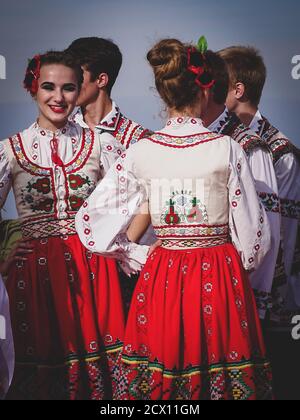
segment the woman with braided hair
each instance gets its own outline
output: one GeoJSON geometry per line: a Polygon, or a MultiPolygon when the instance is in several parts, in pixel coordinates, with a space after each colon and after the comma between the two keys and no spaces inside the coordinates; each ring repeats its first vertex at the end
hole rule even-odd
{"type": "Polygon", "coordinates": [[[148,53],[147,58],[154,72],[156,87],[170,115],[164,128],[131,147],[109,171],[76,216],[76,227],[83,244],[91,251],[106,256],[119,257],[136,262],[138,246],[130,241],[126,232],[134,214],[144,207],[149,207],[154,230],[162,245],[140,261],[144,266],[134,293],[125,334],[116,399],[168,400],[231,399],[272,399],[270,366],[267,360],[257,311],[247,272],[256,269],[270,248],[270,231],[265,211],[259,203],[245,153],[239,145],[229,137],[215,134],[207,130],[200,119],[201,109],[206,106],[209,91],[215,85],[206,57],[206,41],[200,38],[198,48],[173,39],[165,39],[156,44],[148,53]]]}

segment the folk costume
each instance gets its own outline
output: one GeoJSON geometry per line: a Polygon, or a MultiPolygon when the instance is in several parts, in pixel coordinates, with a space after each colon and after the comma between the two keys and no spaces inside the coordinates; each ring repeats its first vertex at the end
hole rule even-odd
{"type": "Polygon", "coordinates": [[[274,282],[274,286],[271,298],[270,318],[277,323],[290,325],[291,317],[295,314],[299,314],[300,308],[300,228],[299,224],[300,216],[300,152],[288,139],[288,138],[277,129],[258,111],[249,127],[258,134],[269,146],[272,152],[274,166],[278,184],[282,220],[281,229],[281,240],[275,275],[274,282]]]}
{"type": "Polygon", "coordinates": [[[33,250],[24,263],[18,262],[9,273],[7,287],[11,305],[12,322],[16,351],[16,371],[13,384],[8,397],[12,399],[102,399],[111,397],[114,380],[115,363],[122,345],[124,329],[124,317],[116,262],[89,253],[82,245],[75,231],[75,215],[85,200],[108,169],[122,153],[124,147],[117,141],[99,141],[90,130],[82,128],[69,121],[65,127],[54,133],[43,129],[36,123],[26,130],[0,143],[0,205],[4,205],[9,189],[13,187],[24,240],[29,240],[33,250]]]}
{"type": "Polygon", "coordinates": [[[259,310],[260,317],[264,319],[269,308],[274,276],[280,241],[280,225],[281,221],[277,182],[271,153],[265,141],[259,138],[257,134],[244,125],[234,113],[230,113],[226,107],[224,111],[208,128],[214,132],[229,136],[239,143],[247,155],[249,165],[255,181],[256,189],[258,195],[266,210],[271,230],[271,235],[272,243],[271,248],[259,268],[250,274],[250,281],[255,293],[257,305],[259,310]]]}
{"type": "MultiPolygon", "coordinates": [[[[122,113],[116,103],[113,100],[112,105],[112,109],[99,123],[95,128],[95,135],[99,136],[102,140],[104,138],[106,143],[109,144],[110,140],[113,142],[118,141],[127,149],[144,137],[151,134],[147,129],[128,118],[122,113]]],[[[131,275],[129,278],[125,273],[120,264],[118,264],[119,274],[125,312],[125,315],[127,315],[136,283],[137,279],[137,275],[131,275]]],[[[151,225],[141,239],[140,243],[146,245],[150,245],[156,241],[155,234],[151,225]]],[[[84,119],[81,108],[78,108],[70,119],[84,128],[89,128],[84,119]]]]}
{"type": "Polygon", "coordinates": [[[264,209],[258,200],[246,157],[241,147],[229,137],[207,132],[200,119],[190,118],[170,119],[165,128],[131,147],[114,165],[86,202],[76,216],[76,228],[83,243],[91,252],[122,259],[129,264],[139,262],[144,266],[134,293],[127,325],[117,390],[115,399],[264,399],[271,398],[270,368],[267,360],[254,297],[246,271],[257,268],[270,248],[269,224],[264,209]],[[145,201],[149,202],[153,226],[157,236],[164,243],[147,257],[148,248],[128,242],[126,230],[135,213],[145,201]]]}

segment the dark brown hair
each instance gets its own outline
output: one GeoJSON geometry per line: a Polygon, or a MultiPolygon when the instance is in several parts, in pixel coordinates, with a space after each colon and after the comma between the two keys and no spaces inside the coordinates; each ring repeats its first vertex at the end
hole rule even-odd
{"type": "Polygon", "coordinates": [[[192,105],[195,103],[198,97],[200,88],[195,82],[195,78],[196,76],[187,69],[188,62],[187,49],[191,46],[183,44],[183,43],[176,39],[164,39],[157,43],[147,54],[147,59],[151,66],[154,72],[156,88],[163,100],[169,108],[172,108],[180,111],[187,106],[192,105]]]}
{"type": "Polygon", "coordinates": [[[98,78],[101,73],[106,73],[108,76],[108,84],[106,88],[109,95],[116,80],[122,64],[122,54],[118,46],[108,39],[93,37],[89,37],[85,38],[80,38],[72,42],[66,51],[72,53],[79,62],[80,65],[85,67],[91,74],[91,80],[94,81],[98,78]]]}
{"type": "Polygon", "coordinates": [[[79,89],[80,90],[83,80],[83,74],[82,70],[80,66],[73,56],[65,52],[50,51],[42,55],[37,55],[30,60],[27,67],[26,71],[26,75],[24,81],[24,86],[31,94],[33,96],[37,93],[38,85],[38,80],[40,76],[40,70],[43,66],[47,65],[56,64],[60,64],[70,68],[75,71],[79,89]]]}
{"type": "Polygon", "coordinates": [[[266,67],[263,59],[258,50],[252,47],[236,46],[224,49],[219,52],[220,57],[223,58],[226,63],[228,69],[231,87],[232,87],[239,82],[244,84],[246,96],[253,106],[258,106],[261,98],[267,74],[266,67]]]}
{"type": "Polygon", "coordinates": [[[215,84],[211,89],[213,97],[215,103],[221,105],[225,104],[228,93],[229,85],[229,77],[227,67],[225,61],[216,53],[210,50],[208,50],[205,55],[208,64],[213,78],[215,80],[215,84]]]}

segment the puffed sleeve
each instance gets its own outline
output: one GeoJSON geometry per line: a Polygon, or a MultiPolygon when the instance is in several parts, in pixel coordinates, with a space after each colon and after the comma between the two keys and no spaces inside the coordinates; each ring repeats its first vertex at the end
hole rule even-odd
{"type": "Polygon", "coordinates": [[[250,280],[252,287],[256,293],[259,311],[263,318],[265,315],[265,305],[260,297],[271,293],[273,282],[280,241],[280,230],[281,220],[277,181],[271,153],[266,150],[259,148],[255,148],[248,156],[248,162],[255,181],[256,190],[261,201],[265,209],[270,226],[271,238],[271,248],[258,269],[251,273],[250,280]]]}
{"type": "Polygon", "coordinates": [[[300,217],[300,164],[294,154],[288,153],[280,158],[275,165],[275,168],[278,179],[279,195],[281,204],[282,222],[283,247],[286,273],[287,275],[291,274],[294,257],[295,248],[297,244],[297,230],[299,229],[300,217]]]}
{"type": "Polygon", "coordinates": [[[109,171],[110,167],[116,163],[116,162],[125,151],[125,147],[116,139],[108,133],[99,134],[99,137],[101,152],[100,162],[102,170],[102,178],[109,171]]]}
{"type": "Polygon", "coordinates": [[[12,185],[12,180],[10,167],[9,162],[4,149],[3,143],[0,142],[0,209],[2,208],[7,198],[9,192],[12,185]]]}
{"type": "Polygon", "coordinates": [[[270,226],[264,209],[258,198],[254,180],[250,170],[246,155],[238,143],[231,140],[231,146],[229,170],[230,172],[228,184],[230,208],[229,216],[229,220],[231,236],[232,241],[240,256],[245,269],[250,271],[259,267],[268,251],[270,250],[271,244],[270,226]]]}
{"type": "Polygon", "coordinates": [[[117,162],[113,164],[104,178],[98,185],[94,191],[81,208],[76,217],[76,228],[83,245],[92,252],[97,254],[118,259],[121,263],[123,269],[128,275],[141,270],[146,261],[149,249],[148,246],[135,244],[129,241],[126,234],[128,227],[134,216],[138,213],[141,206],[148,198],[146,187],[142,181],[138,179],[135,171],[132,150],[128,150],[126,154],[124,153],[117,162]]]}
{"type": "Polygon", "coordinates": [[[7,293],[0,274],[0,399],[4,399],[12,380],[14,368],[14,349],[11,326],[10,322],[9,305],[7,293]]]}

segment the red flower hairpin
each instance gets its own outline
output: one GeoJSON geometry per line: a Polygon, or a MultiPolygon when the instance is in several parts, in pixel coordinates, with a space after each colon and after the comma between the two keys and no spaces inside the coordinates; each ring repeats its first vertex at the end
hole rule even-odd
{"type": "Polygon", "coordinates": [[[208,47],[206,39],[203,35],[198,42],[197,48],[193,47],[192,48],[188,48],[187,53],[188,64],[187,69],[191,72],[196,75],[195,82],[201,89],[210,89],[215,84],[215,80],[212,78],[212,74],[209,70],[205,54],[207,51],[208,47]]]}
{"type": "Polygon", "coordinates": [[[31,93],[32,96],[36,95],[39,85],[38,86],[38,81],[40,77],[41,61],[41,57],[40,55],[36,55],[33,59],[30,60],[27,68],[25,77],[24,82],[24,87],[27,91],[31,93]]]}

